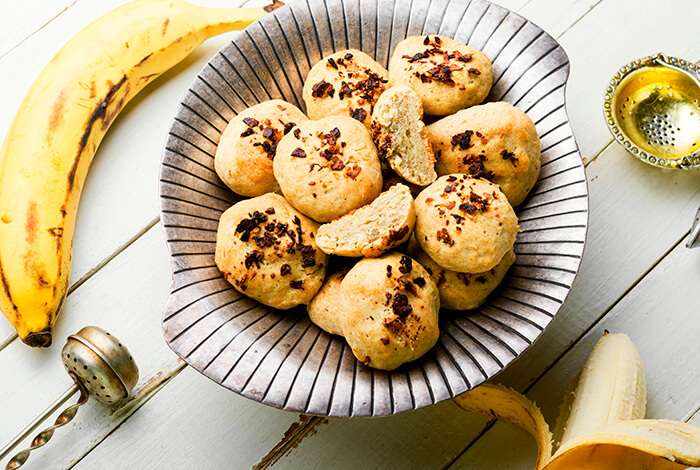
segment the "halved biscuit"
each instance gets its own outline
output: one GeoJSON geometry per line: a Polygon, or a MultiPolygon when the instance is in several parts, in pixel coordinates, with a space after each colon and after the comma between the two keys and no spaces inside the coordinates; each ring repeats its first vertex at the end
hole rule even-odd
{"type": "Polygon", "coordinates": [[[341,315],[345,314],[347,309],[340,293],[341,283],[351,266],[347,266],[329,275],[316,295],[307,306],[307,312],[312,322],[325,331],[331,334],[343,336],[341,315]]]}
{"type": "Polygon", "coordinates": [[[358,256],[376,257],[408,240],[414,229],[416,218],[413,199],[408,187],[402,184],[397,184],[382,194],[371,203],[320,227],[316,236],[316,243],[325,253],[343,256],[358,256]]]}
{"type": "Polygon", "coordinates": [[[383,163],[387,162],[396,173],[407,181],[421,186],[425,186],[431,183],[438,177],[434,167],[435,159],[425,126],[421,120],[423,115],[422,100],[409,86],[400,85],[391,88],[380,96],[374,109],[371,126],[373,139],[379,150],[379,158],[383,163]]]}

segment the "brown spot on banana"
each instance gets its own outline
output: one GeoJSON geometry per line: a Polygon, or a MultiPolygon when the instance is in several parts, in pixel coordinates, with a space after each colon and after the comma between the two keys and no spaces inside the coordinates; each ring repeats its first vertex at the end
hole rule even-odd
{"type": "Polygon", "coordinates": [[[51,138],[58,125],[62,122],[63,112],[68,96],[68,93],[66,89],[63,89],[58,95],[55,100],[53,104],[49,118],[48,129],[48,133],[47,138],[51,138]]]}
{"type": "Polygon", "coordinates": [[[0,265],[0,279],[2,282],[3,288],[5,292],[6,296],[8,300],[11,304],[14,311],[18,311],[18,309],[16,305],[12,299],[12,296],[10,292],[10,287],[3,268],[1,264],[0,265]]]}
{"type": "Polygon", "coordinates": [[[91,80],[89,91],[90,91],[89,98],[91,99],[95,97],[96,95],[96,84],[94,80],[92,82],[91,80]]]}
{"type": "Polygon", "coordinates": [[[27,241],[30,245],[36,243],[38,219],[37,214],[37,203],[34,201],[30,202],[27,212],[26,227],[27,238],[26,236],[27,241]]]}
{"type": "Polygon", "coordinates": [[[166,33],[168,26],[170,22],[170,19],[168,18],[167,17],[165,21],[163,24],[163,28],[162,32],[163,38],[166,34],[166,33]]]}

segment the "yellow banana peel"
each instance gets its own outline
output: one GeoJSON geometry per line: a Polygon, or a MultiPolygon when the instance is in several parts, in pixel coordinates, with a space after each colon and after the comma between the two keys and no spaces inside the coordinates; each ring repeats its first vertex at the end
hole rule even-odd
{"type": "Polygon", "coordinates": [[[80,31],[57,53],[33,83],[11,125],[0,151],[0,308],[27,345],[48,347],[51,343],[51,329],[67,292],[70,270],[73,234],[79,198],[90,163],[106,131],[127,102],[148,84],[183,59],[207,38],[228,31],[241,29],[282,3],[257,8],[217,9],[201,8],[180,0],[136,0],[109,12],[80,31]]]}
{"type": "Polygon", "coordinates": [[[455,398],[455,402],[463,409],[509,422],[528,431],[538,442],[538,459],[535,470],[671,470],[700,466],[700,428],[686,423],[666,420],[643,419],[646,405],[646,382],[642,362],[637,350],[626,335],[605,333],[597,344],[582,370],[574,379],[561,407],[554,443],[549,427],[540,411],[533,402],[516,391],[497,385],[485,384],[455,398]]]}

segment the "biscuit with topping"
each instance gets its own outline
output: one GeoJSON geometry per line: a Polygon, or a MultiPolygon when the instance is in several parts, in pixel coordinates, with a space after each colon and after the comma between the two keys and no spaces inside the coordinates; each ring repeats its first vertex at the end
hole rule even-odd
{"type": "Polygon", "coordinates": [[[328,222],[371,202],[380,194],[382,186],[382,175],[376,148],[367,129],[354,119],[342,116],[331,116],[321,120],[300,122],[296,129],[282,138],[277,147],[277,155],[273,163],[274,174],[286,199],[299,211],[319,222],[328,222]]]}
{"type": "Polygon", "coordinates": [[[269,192],[279,192],[279,186],[273,174],[273,162],[279,140],[299,123],[309,119],[294,105],[281,100],[271,100],[259,104],[242,111],[230,121],[223,133],[218,144],[215,156],[215,169],[217,174],[226,185],[237,194],[249,197],[259,196],[269,192]]]}
{"type": "Polygon", "coordinates": [[[219,222],[215,253],[215,262],[224,277],[240,292],[266,305],[280,309],[288,309],[301,304],[308,304],[320,289],[324,279],[328,263],[328,256],[319,249],[314,240],[318,224],[297,211],[281,195],[271,193],[255,198],[242,200],[224,212],[219,222]]]}
{"type": "Polygon", "coordinates": [[[519,109],[505,102],[496,102],[473,107],[444,118],[428,126],[427,131],[437,159],[436,170],[439,175],[462,173],[490,180],[499,186],[513,206],[521,204],[537,181],[540,169],[540,141],[534,123],[528,115],[519,109]]]}
{"type": "Polygon", "coordinates": [[[507,199],[498,186],[486,180],[474,178],[463,174],[454,174],[441,177],[419,194],[415,202],[416,216],[415,238],[425,253],[442,268],[463,273],[482,273],[495,267],[513,247],[518,230],[518,222],[514,211],[507,199]]]}
{"type": "Polygon", "coordinates": [[[408,256],[393,251],[377,258],[363,258],[350,270],[341,283],[341,294],[346,305],[352,306],[342,318],[342,331],[356,358],[366,365],[377,369],[392,370],[407,362],[418,359],[433,347],[439,337],[438,320],[440,301],[436,285],[425,269],[408,256]]]}
{"type": "Polygon", "coordinates": [[[373,109],[380,95],[387,88],[388,76],[387,70],[365,53],[354,49],[349,49],[336,52],[324,58],[313,66],[306,79],[303,89],[303,98],[306,104],[308,116],[312,119],[319,119],[332,115],[339,115],[351,117],[362,123],[369,128],[373,109]]]}
{"type": "Polygon", "coordinates": [[[489,93],[492,83],[492,65],[489,59],[484,53],[445,36],[435,35],[411,36],[398,43],[389,62],[389,86],[406,85],[413,89],[422,99],[424,113],[431,115],[445,116],[467,107],[481,103],[489,93]]]}

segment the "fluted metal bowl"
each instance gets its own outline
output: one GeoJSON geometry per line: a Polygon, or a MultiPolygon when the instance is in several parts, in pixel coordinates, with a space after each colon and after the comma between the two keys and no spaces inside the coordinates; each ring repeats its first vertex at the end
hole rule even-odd
{"type": "Polygon", "coordinates": [[[588,195],[583,165],[565,110],[565,87],[569,69],[567,56],[555,40],[537,26],[509,10],[482,0],[413,0],[410,4],[391,0],[295,0],[251,25],[211,59],[186,93],[174,119],[164,150],[160,179],[161,217],[173,263],[173,288],[163,316],[164,335],[169,346],[192,367],[230,390],[268,405],[304,413],[337,416],[371,416],[386,415],[427,406],[455,396],[494,376],[530,346],[541,334],[561,308],[579,268],[587,233],[588,195]],[[494,62],[494,85],[487,101],[504,100],[524,110],[535,122],[541,138],[542,166],[539,180],[526,202],[517,209],[521,229],[514,247],[518,257],[506,280],[483,307],[469,312],[441,312],[441,335],[437,345],[421,359],[391,372],[374,370],[357,361],[343,339],[326,333],[310,322],[303,308],[279,312],[245,297],[224,280],[214,263],[216,231],[220,214],[239,199],[217,177],[213,166],[217,143],[229,120],[238,112],[261,101],[279,97],[304,109],[301,87],[310,68],[324,56],[338,49],[359,48],[386,66],[394,46],[409,35],[442,34],[484,51],[494,62]]]}

